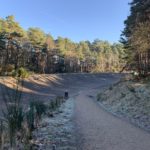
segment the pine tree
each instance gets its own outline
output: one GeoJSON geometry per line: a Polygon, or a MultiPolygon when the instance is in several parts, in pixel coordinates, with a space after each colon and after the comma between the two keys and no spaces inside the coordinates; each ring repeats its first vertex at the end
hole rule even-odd
{"type": "Polygon", "coordinates": [[[144,77],[147,73],[149,68],[149,44],[150,24],[150,0],[133,0],[130,4],[131,8],[130,11],[131,13],[127,18],[124,23],[125,23],[125,27],[123,32],[122,33],[121,41],[124,45],[126,49],[127,59],[130,66],[134,66],[135,69],[138,70],[139,74],[143,76],[144,74],[144,77]]]}

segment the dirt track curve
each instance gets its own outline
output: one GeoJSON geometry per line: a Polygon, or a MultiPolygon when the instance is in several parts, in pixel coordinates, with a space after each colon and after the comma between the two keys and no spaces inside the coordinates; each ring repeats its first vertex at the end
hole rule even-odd
{"type": "MultiPolygon", "coordinates": [[[[150,134],[138,128],[126,121],[122,119],[120,119],[107,112],[99,106],[95,100],[94,99],[96,95],[97,91],[98,92],[96,88],[92,87],[90,88],[92,89],[84,90],[80,91],[78,96],[76,96],[75,101],[75,120],[77,133],[78,150],[150,150],[150,134]]],[[[101,85],[102,89],[105,85],[109,85],[111,82],[115,82],[115,78],[114,80],[110,80],[110,78],[105,77],[106,80],[102,80],[99,85],[101,85]]]]}
{"type": "MultiPolygon", "coordinates": [[[[74,115],[74,121],[76,128],[78,150],[150,150],[150,134],[132,125],[128,122],[121,119],[117,118],[109,113],[102,109],[95,100],[96,93],[101,89],[106,87],[117,81],[121,76],[117,74],[89,74],[83,73],[85,74],[69,74],[47,75],[36,75],[24,81],[23,98],[23,102],[28,103],[32,97],[32,96],[40,100],[47,101],[54,97],[59,95],[63,95],[66,88],[69,92],[70,97],[74,97],[75,102],[74,115]]],[[[5,78],[9,84],[12,84],[12,79],[5,78]]],[[[5,84],[1,81],[0,86],[5,86],[5,84]]],[[[2,99],[2,96],[0,96],[0,99],[2,99]]]]}

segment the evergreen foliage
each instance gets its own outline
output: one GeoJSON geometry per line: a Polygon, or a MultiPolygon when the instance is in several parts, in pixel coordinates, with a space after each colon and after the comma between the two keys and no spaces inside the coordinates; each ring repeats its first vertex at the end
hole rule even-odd
{"type": "Polygon", "coordinates": [[[122,36],[121,41],[124,45],[126,49],[125,51],[126,55],[126,58],[130,67],[131,67],[138,71],[139,75],[142,76],[146,76],[148,73],[150,69],[150,25],[150,0],[133,0],[130,4],[131,9],[130,10],[131,13],[125,21],[125,27],[123,33],[122,31],[122,36]]]}
{"type": "Polygon", "coordinates": [[[45,32],[38,28],[30,28],[26,31],[16,22],[14,16],[9,16],[4,19],[0,18],[0,70],[1,74],[5,74],[9,75],[6,69],[8,65],[14,66],[14,70],[18,70],[20,68],[26,68],[27,70],[34,71],[40,73],[45,73],[68,72],[105,72],[119,71],[122,67],[124,65],[124,61],[121,60],[124,54],[124,49],[121,43],[117,43],[111,44],[106,41],[102,41],[97,39],[92,42],[87,41],[83,41],[76,43],[67,38],[57,37],[59,38],[55,39],[49,34],[43,33],[45,32]]]}

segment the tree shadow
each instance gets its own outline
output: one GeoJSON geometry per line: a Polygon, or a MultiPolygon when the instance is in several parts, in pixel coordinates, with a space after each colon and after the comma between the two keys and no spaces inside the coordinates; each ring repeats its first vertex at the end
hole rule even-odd
{"type": "MultiPolygon", "coordinates": [[[[32,80],[24,80],[23,83],[22,88],[20,88],[22,92],[21,102],[25,105],[29,103],[29,102],[33,100],[37,100],[48,101],[56,97],[56,96],[60,96],[63,95],[63,92],[57,88],[55,88],[61,84],[62,83],[58,83],[62,80],[58,81],[60,80],[56,78],[52,79],[54,80],[46,79],[43,81],[41,80],[43,80],[41,77],[40,79],[32,80]]],[[[13,96],[13,94],[15,91],[16,86],[15,81],[15,79],[8,77],[9,78],[5,78],[5,80],[2,80],[1,78],[0,85],[0,99],[1,105],[2,107],[0,107],[1,109],[4,106],[4,94],[6,95],[13,96]]],[[[9,98],[8,96],[7,98],[9,98]]]]}
{"type": "MultiPolygon", "coordinates": [[[[33,75],[27,79],[25,79],[23,83],[22,96],[22,102],[23,104],[27,104],[32,100],[41,100],[47,102],[57,96],[64,96],[65,89],[69,91],[69,95],[74,94],[83,89],[90,87],[90,85],[95,84],[102,84],[102,82],[107,82],[103,80],[106,77],[107,80],[109,77],[109,75],[111,79],[113,77],[109,74],[85,74],[87,73],[81,74],[74,74],[70,73],[72,74],[54,74],[48,75],[50,74],[40,75],[33,75]]],[[[1,90],[2,88],[6,90],[7,91],[12,92],[14,91],[15,83],[14,79],[10,77],[5,77],[5,83],[0,77],[0,100],[1,104],[3,103],[2,96],[2,92],[1,90]]]]}

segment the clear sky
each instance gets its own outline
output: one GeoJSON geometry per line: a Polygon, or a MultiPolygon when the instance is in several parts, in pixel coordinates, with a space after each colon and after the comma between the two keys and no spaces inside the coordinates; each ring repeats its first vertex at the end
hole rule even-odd
{"type": "Polygon", "coordinates": [[[55,39],[58,36],[67,37],[76,42],[83,40],[87,40],[92,41],[97,38],[103,40],[107,40],[111,42],[116,42],[119,40],[121,32],[124,27],[124,21],[129,14],[129,7],[128,3],[132,0],[0,0],[0,17],[4,18],[9,15],[15,15],[16,19],[21,25],[24,29],[28,29],[30,27],[39,27],[47,33],[51,33],[51,34],[55,39]]]}

